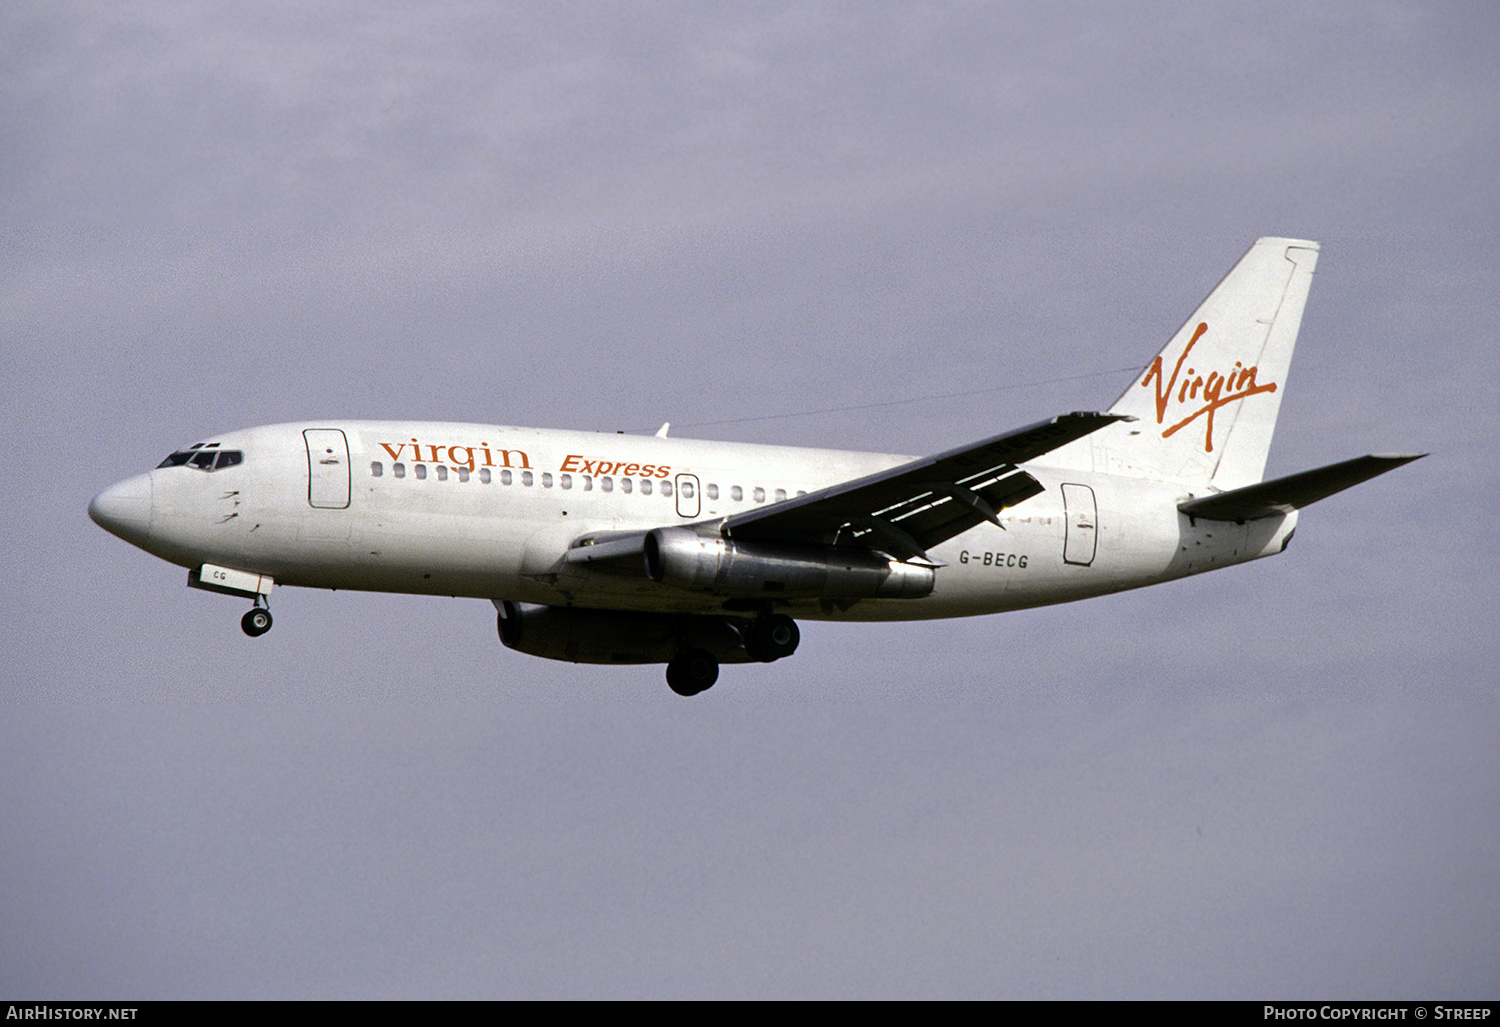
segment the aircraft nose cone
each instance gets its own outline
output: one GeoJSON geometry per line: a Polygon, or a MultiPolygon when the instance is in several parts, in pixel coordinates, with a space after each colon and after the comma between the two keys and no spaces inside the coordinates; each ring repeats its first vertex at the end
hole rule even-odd
{"type": "Polygon", "coordinates": [[[133,477],[108,488],[94,497],[88,508],[89,515],[100,527],[133,544],[140,545],[149,533],[152,510],[152,485],[150,475],[144,474],[133,477]]]}

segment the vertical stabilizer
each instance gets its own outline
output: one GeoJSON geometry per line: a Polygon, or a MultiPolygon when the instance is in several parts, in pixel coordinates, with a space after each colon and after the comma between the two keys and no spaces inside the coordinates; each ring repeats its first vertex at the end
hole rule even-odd
{"type": "Polygon", "coordinates": [[[1138,419],[1100,433],[1097,444],[1108,468],[1230,489],[1261,481],[1290,363],[1319,249],[1317,242],[1280,238],[1259,239],[1109,410],[1138,419]]]}

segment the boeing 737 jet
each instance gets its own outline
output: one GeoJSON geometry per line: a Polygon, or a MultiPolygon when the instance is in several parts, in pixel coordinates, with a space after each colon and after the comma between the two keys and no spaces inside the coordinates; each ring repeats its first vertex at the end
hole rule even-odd
{"type": "Polygon", "coordinates": [[[172,452],[157,468],[112,486],[92,499],[89,515],[107,531],[188,571],[188,585],[253,601],[241,625],[253,637],[271,629],[268,599],[275,585],[474,597],[494,602],[501,642],[525,654],[580,663],[663,663],[672,690],[690,696],[715,684],[721,663],[770,662],[792,655],[799,643],[797,620],[891,621],[968,616],[1060,603],[1145,586],[1280,553],[1288,546],[1302,507],[1412,460],[1418,455],[1365,456],[1265,482],[1263,472],[1319,247],[1313,242],[1266,237],[1255,244],[1107,412],[1073,412],[927,457],[696,441],[669,437],[594,433],[457,423],[319,421],[235,430],[172,452]]]}

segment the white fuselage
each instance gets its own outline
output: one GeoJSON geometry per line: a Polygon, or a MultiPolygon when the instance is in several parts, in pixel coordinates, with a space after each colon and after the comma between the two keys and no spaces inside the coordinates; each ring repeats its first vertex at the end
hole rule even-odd
{"type": "MultiPolygon", "coordinates": [[[[724,599],[649,581],[643,574],[562,560],[571,542],[582,536],[709,522],[900,465],[911,459],[896,455],[456,423],[333,421],[260,427],[218,436],[214,446],[243,453],[243,461],[208,472],[188,465],[158,468],[101,496],[132,512],[139,527],[121,535],[159,557],[191,569],[208,565],[268,576],[280,585],[461,596],[539,604],[678,613],[724,613],[724,599]]],[[[1295,526],[1296,513],[1246,522],[1192,521],[1176,507],[1192,493],[1181,483],[1053,467],[1026,464],[1045,491],[1000,513],[1001,528],[985,522],[931,549],[938,567],[930,595],[907,599],[867,599],[841,606],[813,599],[785,601],[777,609],[801,619],[900,620],[976,615],[1068,601],[1155,583],[1280,552],[1295,526]]]]}

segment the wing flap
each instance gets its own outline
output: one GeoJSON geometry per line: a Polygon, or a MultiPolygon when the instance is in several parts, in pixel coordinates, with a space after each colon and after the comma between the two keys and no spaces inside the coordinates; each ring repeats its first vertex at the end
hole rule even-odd
{"type": "Polygon", "coordinates": [[[1299,509],[1417,459],[1427,454],[1408,455],[1369,455],[1212,495],[1189,500],[1179,504],[1178,509],[1192,517],[1228,521],[1243,521],[1284,514],[1299,509]]]}
{"type": "Polygon", "coordinates": [[[894,528],[912,540],[903,552],[892,552],[900,558],[926,557],[925,549],[962,533],[984,521],[1003,527],[997,513],[1045,490],[1029,473],[1017,470],[973,488],[953,483],[935,483],[919,486],[923,491],[906,501],[868,517],[851,521],[849,527],[852,539],[862,540],[866,529],[888,541],[894,540],[899,546],[900,537],[891,535],[894,528]]]}

